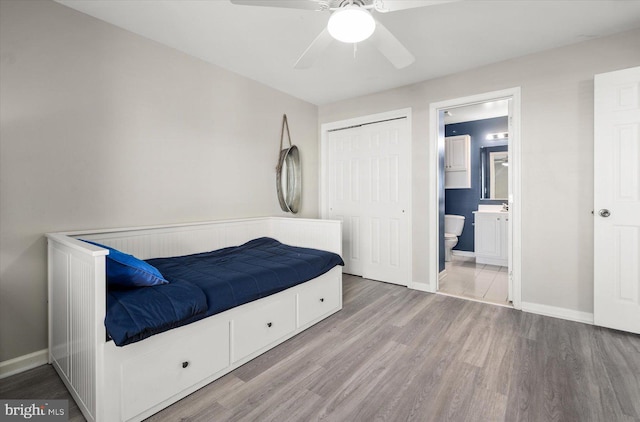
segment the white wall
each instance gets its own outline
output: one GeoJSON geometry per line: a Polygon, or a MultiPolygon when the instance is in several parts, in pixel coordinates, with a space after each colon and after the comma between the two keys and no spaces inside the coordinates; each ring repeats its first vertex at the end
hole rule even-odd
{"type": "Polygon", "coordinates": [[[287,113],[294,143],[300,146],[303,170],[303,198],[300,216],[318,216],[317,107],[50,1],[1,1],[0,6],[1,91],[0,184],[0,362],[46,348],[46,251],[45,232],[89,228],[147,225],[249,216],[282,215],[275,194],[275,178],[282,113],[287,113]]]}
{"type": "Polygon", "coordinates": [[[522,301],[587,313],[593,313],[593,158],[593,78],[594,74],[640,65],[640,28],[617,35],[547,51],[404,87],[323,106],[319,110],[319,124],[407,107],[413,108],[413,244],[414,282],[427,283],[429,272],[427,256],[431,253],[428,246],[428,190],[428,176],[431,163],[427,143],[429,139],[429,103],[521,86],[522,126],[522,301]]]}

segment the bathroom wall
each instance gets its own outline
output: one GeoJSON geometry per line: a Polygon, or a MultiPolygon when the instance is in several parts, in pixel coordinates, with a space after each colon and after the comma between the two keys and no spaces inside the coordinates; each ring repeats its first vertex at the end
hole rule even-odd
{"type": "MultiPolygon", "coordinates": [[[[445,189],[445,213],[465,216],[465,223],[463,231],[454,250],[474,252],[474,240],[473,211],[477,210],[480,202],[481,190],[481,160],[480,156],[481,148],[508,144],[505,140],[495,141],[485,140],[488,133],[507,132],[508,128],[508,118],[504,116],[495,118],[445,125],[445,136],[469,135],[471,139],[470,144],[471,180],[471,189],[445,189]]],[[[494,203],[499,204],[507,201],[500,201],[482,200],[486,204],[494,203]]]]}

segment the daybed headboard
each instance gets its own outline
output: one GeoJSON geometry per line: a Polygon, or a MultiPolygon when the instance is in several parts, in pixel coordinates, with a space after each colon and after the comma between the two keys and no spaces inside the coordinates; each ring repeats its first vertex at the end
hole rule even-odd
{"type": "Polygon", "coordinates": [[[341,237],[341,222],[332,220],[301,219],[295,218],[264,217],[260,218],[215,221],[163,226],[117,229],[91,230],[75,232],[48,234],[49,239],[71,242],[78,246],[86,247],[86,243],[74,240],[79,239],[92,240],[123,251],[142,259],[177,256],[213,250],[225,247],[238,245],[259,237],[271,237],[287,244],[326,250],[340,254],[342,250],[341,237]]]}

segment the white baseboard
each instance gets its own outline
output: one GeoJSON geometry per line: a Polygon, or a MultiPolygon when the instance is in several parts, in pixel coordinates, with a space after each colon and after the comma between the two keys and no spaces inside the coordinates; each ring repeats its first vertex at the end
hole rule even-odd
{"type": "Polygon", "coordinates": [[[466,257],[475,257],[475,252],[458,250],[452,250],[452,255],[466,257]]]}
{"type": "Polygon", "coordinates": [[[565,308],[551,306],[534,303],[522,302],[521,305],[523,311],[562,319],[572,321],[584,323],[593,325],[594,321],[593,313],[582,312],[565,308]]]}
{"type": "Polygon", "coordinates": [[[0,362],[0,379],[1,379],[26,371],[45,364],[48,362],[48,349],[44,349],[32,353],[8,360],[0,362]]]}

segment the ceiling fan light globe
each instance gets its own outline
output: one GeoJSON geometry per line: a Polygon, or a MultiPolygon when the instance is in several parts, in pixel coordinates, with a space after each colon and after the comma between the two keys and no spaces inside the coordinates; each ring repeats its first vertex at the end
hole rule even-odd
{"type": "Polygon", "coordinates": [[[376,25],[375,20],[368,11],[357,6],[348,6],[334,11],[328,22],[327,29],[332,37],[339,41],[347,43],[355,43],[363,41],[370,37],[374,32],[376,25]]]}

